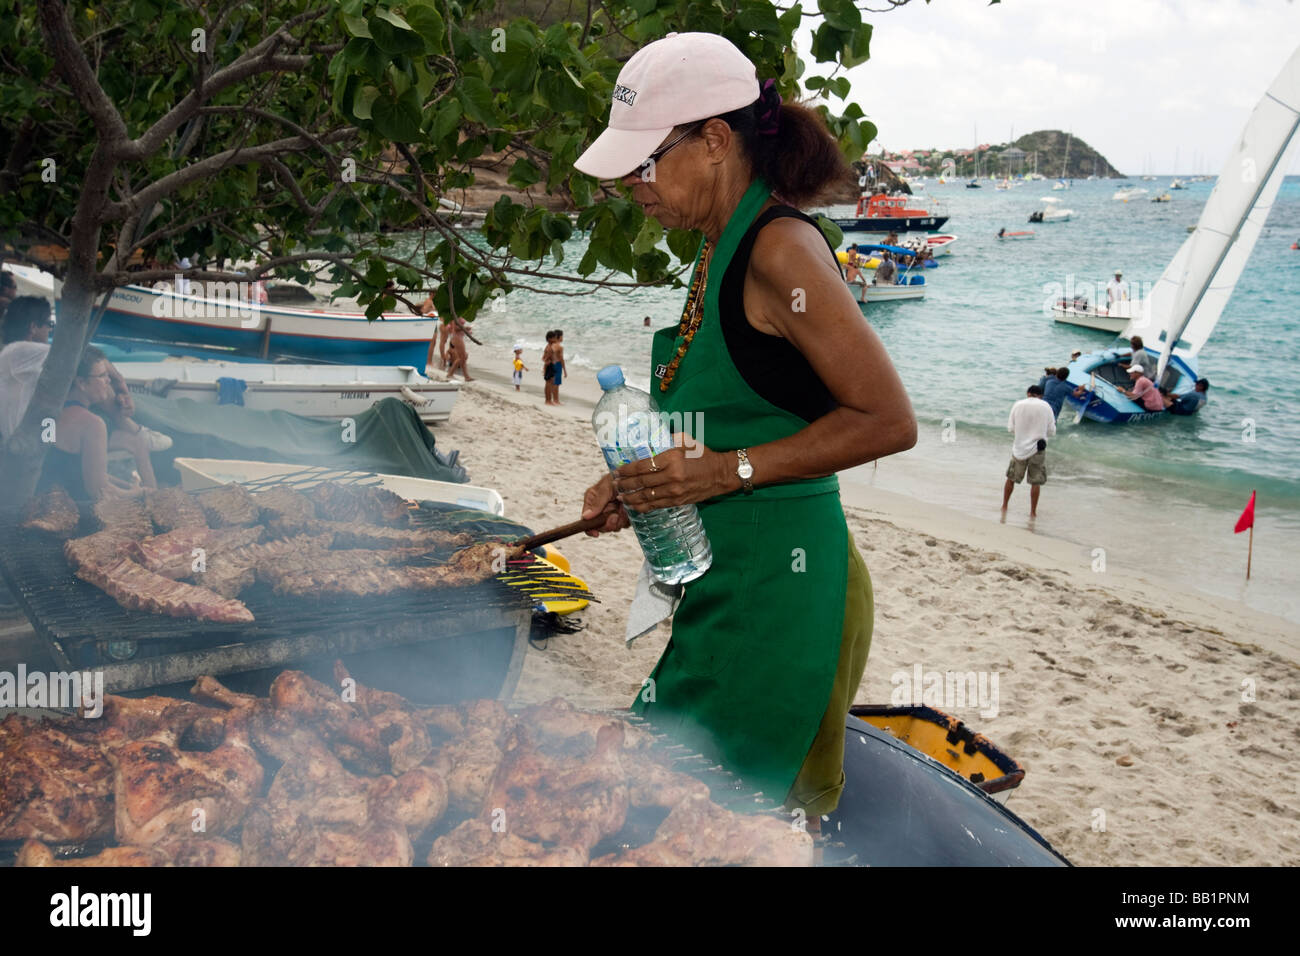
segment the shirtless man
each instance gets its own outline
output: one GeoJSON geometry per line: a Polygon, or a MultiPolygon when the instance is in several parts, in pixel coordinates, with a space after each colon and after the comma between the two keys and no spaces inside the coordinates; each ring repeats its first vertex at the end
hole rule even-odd
{"type": "Polygon", "coordinates": [[[560,405],[564,404],[559,399],[559,386],[561,385],[563,376],[568,374],[564,359],[563,344],[563,331],[558,329],[554,333],[554,339],[552,345],[552,374],[551,385],[554,400],[551,404],[560,405]]]}

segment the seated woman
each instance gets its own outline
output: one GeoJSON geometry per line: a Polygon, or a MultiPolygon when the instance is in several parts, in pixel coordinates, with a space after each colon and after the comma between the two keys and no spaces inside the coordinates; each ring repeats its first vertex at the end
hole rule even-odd
{"type": "Polygon", "coordinates": [[[128,417],[132,409],[129,394],[115,391],[113,371],[103,352],[92,346],[86,348],[62,411],[55,425],[55,444],[48,452],[41,485],[62,484],[72,496],[94,500],[133,489],[133,485],[110,475],[106,469],[109,450],[130,452],[135,461],[141,484],[150,488],[157,487],[149,456],[150,446],[143,430],[128,417]],[[104,409],[103,417],[92,410],[92,405],[104,409]]]}

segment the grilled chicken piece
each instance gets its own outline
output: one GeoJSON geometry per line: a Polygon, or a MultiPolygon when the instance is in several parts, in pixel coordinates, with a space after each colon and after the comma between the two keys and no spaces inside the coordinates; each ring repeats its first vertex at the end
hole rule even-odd
{"type": "MultiPolygon", "coordinates": [[[[557,697],[545,702],[527,707],[517,714],[517,718],[544,747],[556,745],[589,753],[594,749],[598,732],[613,720],[622,720],[621,716],[592,713],[578,710],[565,699],[557,697]]],[[[653,736],[641,728],[625,722],[623,748],[625,752],[649,751],[654,741],[653,736]]]]}
{"type": "Polygon", "coordinates": [[[391,772],[400,774],[419,766],[431,753],[433,749],[425,723],[413,705],[399,694],[378,690],[356,682],[342,661],[336,660],[333,668],[336,681],[341,687],[351,680],[356,696],[356,707],[379,731],[379,738],[387,747],[391,772]]]}
{"type": "Polygon", "coordinates": [[[630,797],[620,756],[624,724],[614,720],[598,732],[594,754],[586,760],[550,757],[537,750],[523,727],[516,728],[507,739],[504,758],[493,779],[483,806],[484,817],[502,810],[507,830],[517,836],[589,849],[606,837],[618,832],[625,824],[630,797]]]}
{"type": "Polygon", "coordinates": [[[710,791],[707,785],[690,775],[672,770],[645,757],[628,757],[622,763],[628,772],[629,796],[632,807],[648,807],[655,806],[672,808],[689,799],[697,797],[710,798],[710,791]]]}
{"type": "Polygon", "coordinates": [[[437,768],[445,775],[449,788],[451,806],[459,812],[476,815],[482,810],[489,787],[503,756],[502,745],[515,724],[501,702],[493,700],[475,700],[462,705],[455,719],[441,708],[432,708],[421,713],[426,718],[433,716],[447,728],[461,728],[453,738],[436,751],[426,763],[437,768]]]}
{"type": "Polygon", "coordinates": [[[257,865],[410,865],[413,855],[410,842],[442,816],[447,806],[447,787],[440,776],[428,768],[418,768],[396,777],[362,778],[348,772],[320,738],[284,713],[262,712],[253,717],[254,739],[269,753],[284,760],[264,801],[245,822],[243,840],[246,863],[257,865]]]}
{"type": "Polygon", "coordinates": [[[242,832],[242,866],[342,866],[407,867],[413,865],[414,853],[410,840],[403,828],[395,824],[380,822],[349,828],[317,826],[306,823],[290,825],[287,830],[277,836],[269,809],[263,806],[250,811],[242,832]]]}
{"type": "Polygon", "coordinates": [[[246,709],[263,708],[267,701],[254,695],[237,692],[228,688],[215,678],[207,675],[198,678],[190,691],[191,697],[230,709],[246,709]]]}
{"type": "Polygon", "coordinates": [[[641,847],[600,858],[593,865],[668,865],[811,866],[814,860],[813,840],[808,833],[794,829],[788,821],[776,816],[734,813],[701,796],[692,796],[678,804],[659,827],[654,841],[641,847]]]}
{"type": "Polygon", "coordinates": [[[342,690],[329,687],[299,671],[283,671],[270,686],[270,700],[276,710],[292,716],[319,733],[342,760],[360,772],[375,774],[386,772],[392,768],[387,744],[381,737],[380,728],[365,718],[356,706],[343,700],[342,690]]]}
{"type": "Polygon", "coordinates": [[[75,530],[80,520],[80,514],[76,503],[61,486],[55,486],[48,492],[32,499],[25,508],[21,527],[46,531],[58,535],[67,536],[75,530]]]}
{"type": "Polygon", "coordinates": [[[97,746],[77,741],[53,725],[12,714],[0,722],[0,840],[40,839],[58,843],[81,843],[111,832],[113,815],[112,766],[97,746]]]}
{"type": "Polygon", "coordinates": [[[491,825],[483,820],[466,820],[456,828],[434,842],[427,860],[429,865],[449,867],[474,866],[586,866],[588,858],[586,848],[573,846],[556,846],[549,849],[540,843],[524,839],[509,832],[493,832],[491,825]]]}
{"type": "Polygon", "coordinates": [[[91,856],[58,859],[46,845],[31,839],[23,844],[17,856],[14,866],[23,867],[150,867],[173,866],[200,867],[238,867],[240,860],[239,847],[218,838],[206,839],[183,839],[165,842],[152,847],[129,846],[111,847],[91,856]]]}
{"type": "Polygon", "coordinates": [[[29,839],[20,849],[15,861],[15,867],[159,867],[171,865],[171,861],[167,854],[153,848],[132,846],[110,847],[93,856],[58,859],[45,844],[29,839]]]}
{"type": "Polygon", "coordinates": [[[103,715],[98,718],[88,718],[66,724],[65,732],[84,743],[97,745],[107,752],[130,742],[153,739],[169,742],[178,740],[197,724],[203,721],[222,718],[221,712],[192,702],[165,696],[149,696],[138,699],[105,694],[103,715]]]}
{"type": "Polygon", "coordinates": [[[134,741],[112,749],[110,757],[115,769],[114,788],[117,838],[120,842],[148,846],[193,833],[193,824],[202,819],[205,834],[221,835],[239,824],[254,796],[262,790],[263,768],[249,740],[247,711],[228,712],[224,721],[225,736],[219,746],[208,752],[180,750],[177,735],[157,734],[151,739],[134,741]]]}
{"type": "Polygon", "coordinates": [[[207,523],[203,510],[195,498],[180,488],[174,487],[147,489],[144,494],[144,508],[153,524],[164,532],[185,528],[197,528],[206,527],[207,523]]]}

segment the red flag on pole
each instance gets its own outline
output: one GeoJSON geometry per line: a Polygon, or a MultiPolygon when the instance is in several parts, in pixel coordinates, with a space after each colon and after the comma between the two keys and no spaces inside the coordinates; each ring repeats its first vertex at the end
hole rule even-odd
{"type": "Polygon", "coordinates": [[[1253,528],[1256,498],[1256,494],[1253,490],[1249,501],[1236,523],[1234,529],[1234,533],[1239,533],[1249,528],[1253,528]]]}

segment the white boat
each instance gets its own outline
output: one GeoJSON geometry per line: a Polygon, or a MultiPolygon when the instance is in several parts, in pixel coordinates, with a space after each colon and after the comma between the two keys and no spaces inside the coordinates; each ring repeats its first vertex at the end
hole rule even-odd
{"type": "Polygon", "coordinates": [[[36,268],[15,263],[3,263],[3,270],[14,276],[18,296],[34,296],[47,299],[53,306],[57,301],[61,285],[52,274],[36,268]]]}
{"type": "Polygon", "coordinates": [[[1130,301],[1121,302],[1113,311],[1081,303],[1069,303],[1062,300],[1056,303],[1051,310],[1055,323],[1117,334],[1121,333],[1134,316],[1130,301]]]}
{"type": "Polygon", "coordinates": [[[870,285],[866,287],[864,298],[866,304],[921,299],[925,298],[926,286],[923,282],[915,285],[870,285]]]}
{"type": "Polygon", "coordinates": [[[1183,181],[1177,178],[1173,178],[1168,188],[1171,190],[1176,190],[1185,189],[1186,187],[1183,181]]]}
{"type": "Polygon", "coordinates": [[[1064,179],[1060,179],[1051,187],[1055,191],[1066,190],[1070,188],[1069,184],[1064,179]]]}
{"type": "Polygon", "coordinates": [[[934,258],[951,254],[953,244],[957,241],[958,237],[951,234],[927,234],[923,235],[910,236],[900,241],[900,245],[906,248],[919,250],[927,247],[934,258]]]}
{"type": "Polygon", "coordinates": [[[1126,201],[1137,196],[1145,194],[1149,191],[1145,187],[1122,187],[1115,192],[1112,197],[1113,200],[1126,201]]]}
{"type": "Polygon", "coordinates": [[[1069,221],[1074,214],[1074,210],[1060,206],[1060,200],[1053,197],[1042,197],[1042,201],[1045,205],[1043,209],[1036,211],[1031,215],[1028,221],[1032,223],[1037,222],[1045,223],[1069,221]]]}
{"type": "Polygon", "coordinates": [[[397,398],[412,406],[427,425],[448,420],[460,387],[459,383],[431,381],[411,366],[334,365],[314,364],[257,364],[233,362],[175,360],[155,362],[122,361],[114,363],[132,392],[158,395],[170,399],[188,398],[206,404],[218,404],[221,378],[244,381],[243,406],[258,411],[282,411],[310,417],[338,419],[355,416],[385,398],[397,398]]]}
{"type": "MultiPolygon", "coordinates": [[[[1120,336],[1142,335],[1149,352],[1159,352],[1154,380],[1176,397],[1188,394],[1199,377],[1198,355],[1215,328],[1260,235],[1300,141],[1300,50],[1298,46],[1252,113],[1242,134],[1237,138],[1192,234],[1184,241],[1152,289],[1138,315],[1129,321],[1120,336]]],[[[1106,423],[1122,423],[1170,417],[1166,411],[1147,411],[1116,389],[1128,354],[1115,349],[1083,355],[1070,364],[1070,382],[1088,389],[1082,398],[1067,397],[1080,416],[1106,423]]]]}
{"type": "Polygon", "coordinates": [[[483,511],[496,516],[504,516],[504,500],[495,489],[434,480],[288,463],[179,457],[174,459],[174,464],[180,474],[184,491],[194,492],[230,483],[265,483],[283,480],[292,483],[297,488],[309,488],[325,480],[354,481],[378,485],[412,501],[435,501],[483,511]]]}

